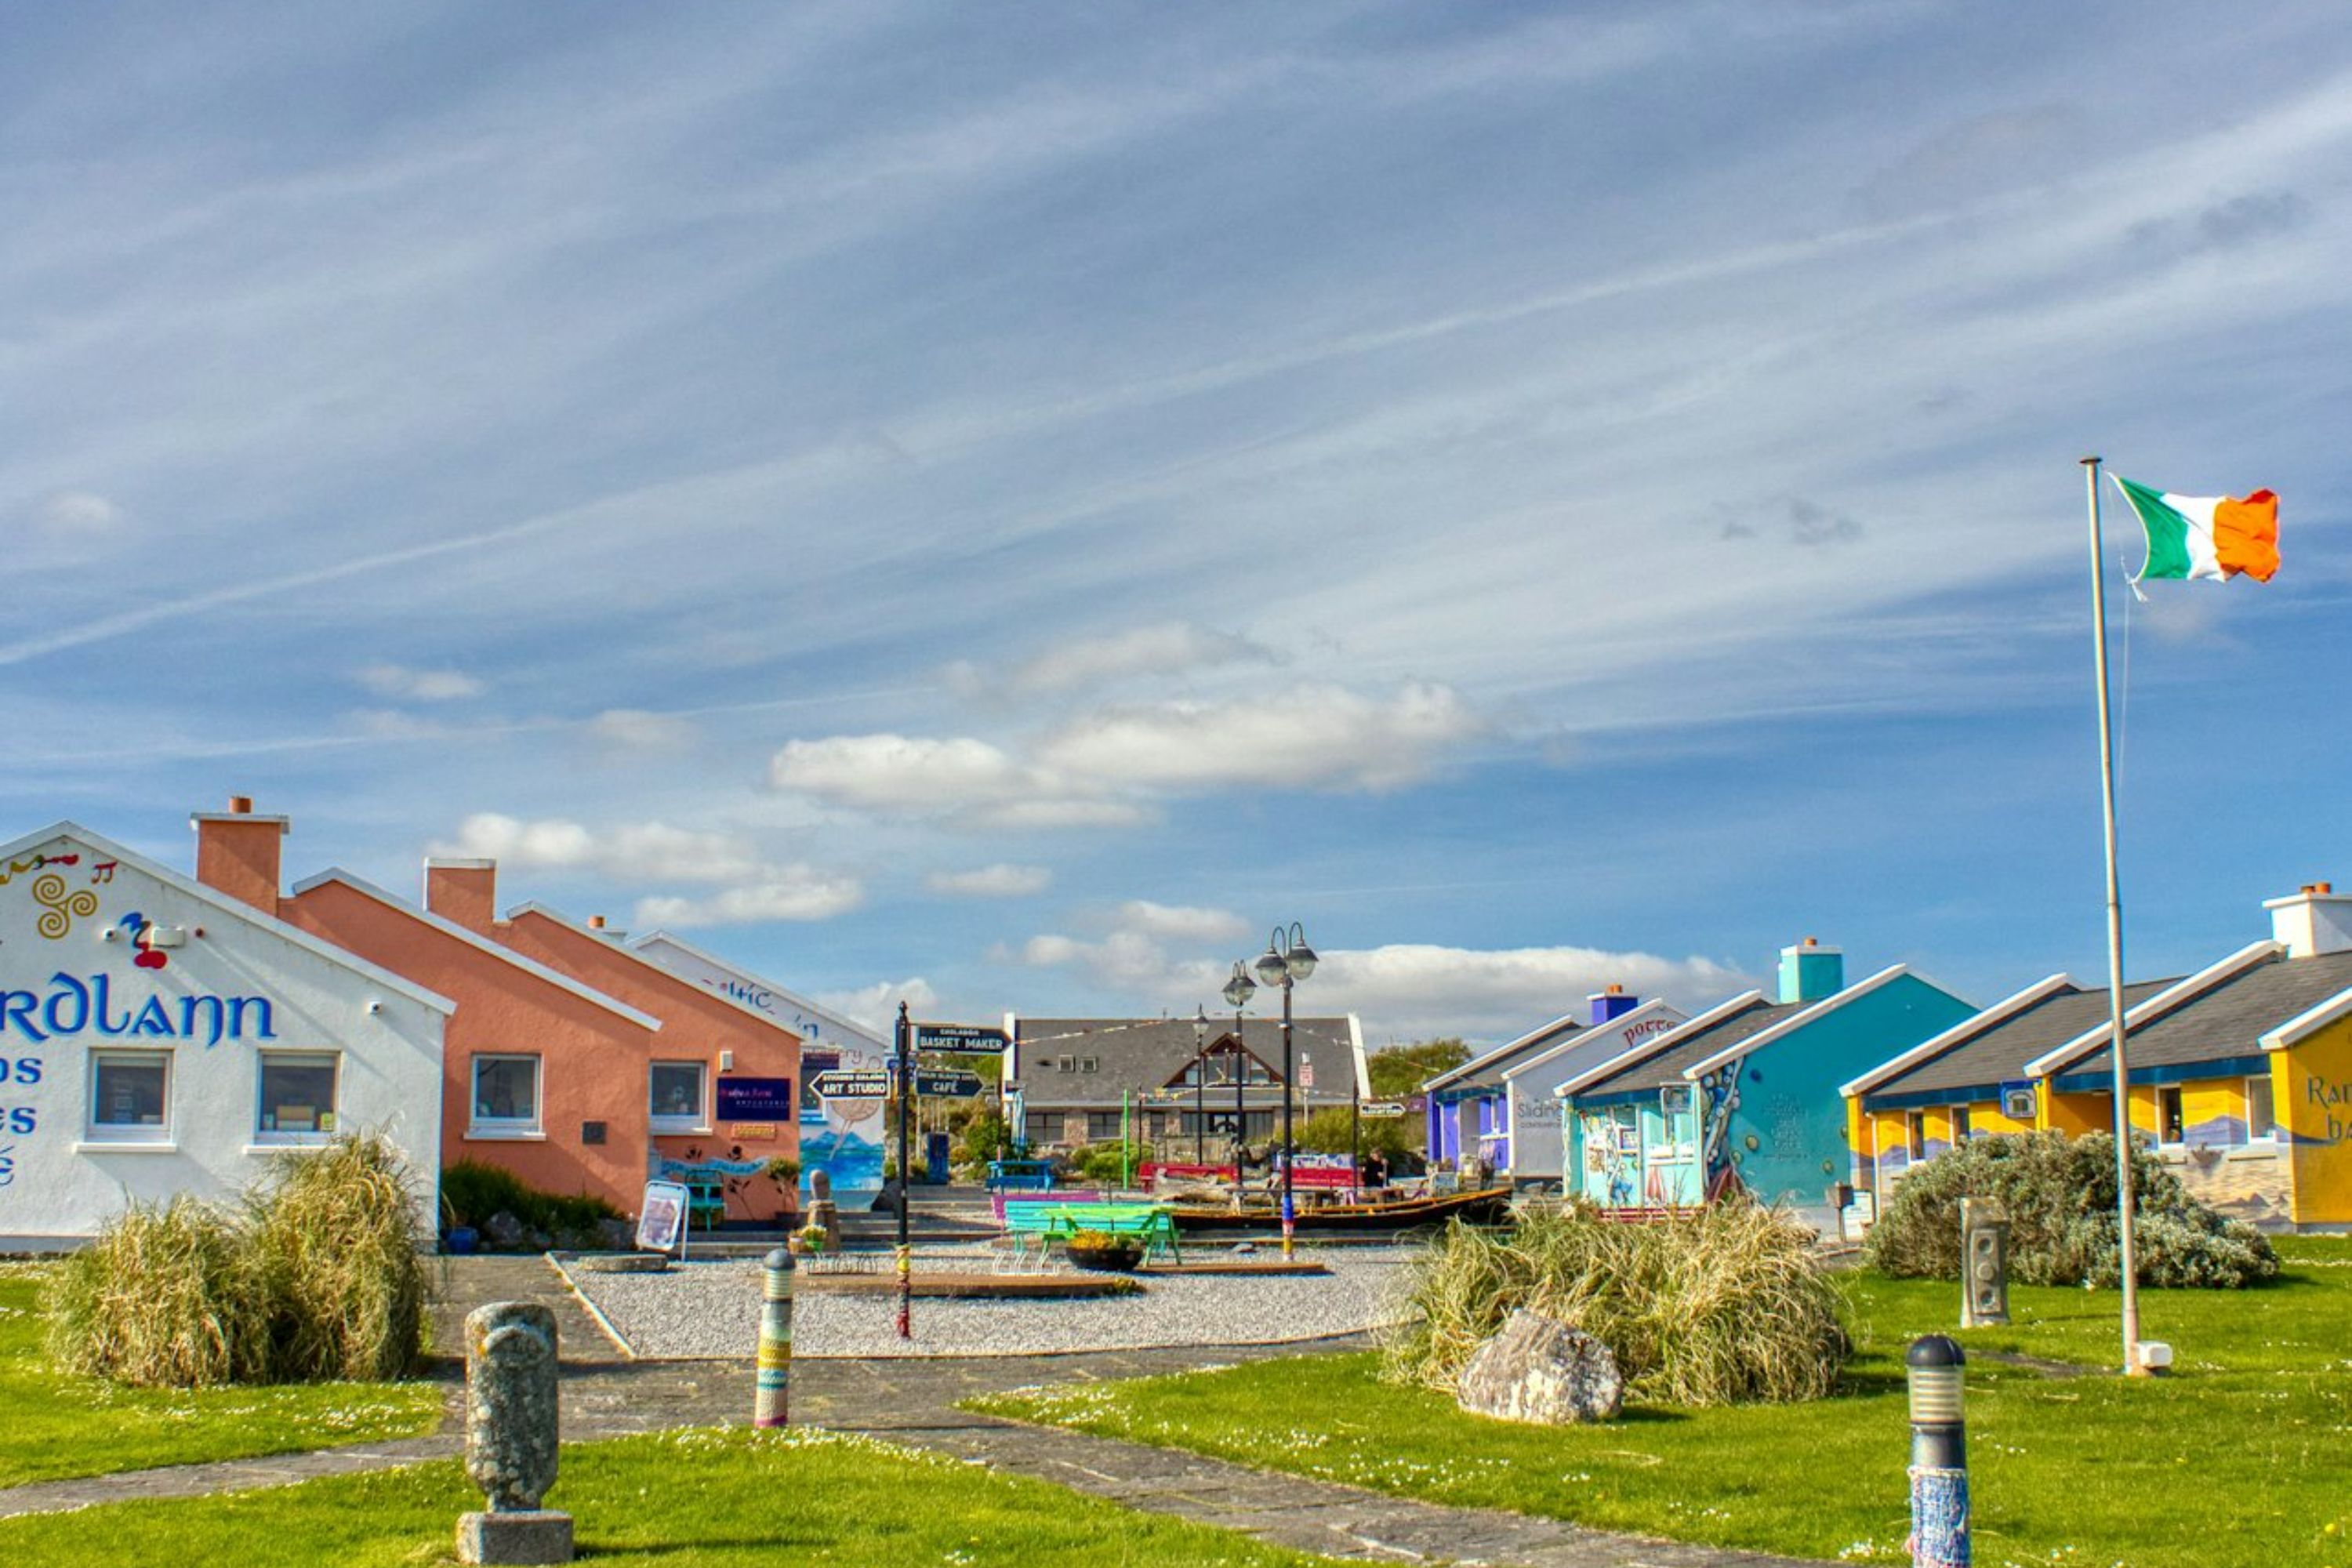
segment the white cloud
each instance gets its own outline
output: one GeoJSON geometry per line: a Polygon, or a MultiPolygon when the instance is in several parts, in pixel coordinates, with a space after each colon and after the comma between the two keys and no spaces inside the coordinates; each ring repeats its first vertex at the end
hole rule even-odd
{"type": "Polygon", "coordinates": [[[1459,694],[1444,686],[1409,682],[1383,700],[1328,684],[1297,685],[1266,700],[1213,703],[1188,701],[1106,709],[1076,719],[1025,754],[975,737],[932,738],[881,733],[792,741],[772,757],[771,785],[831,805],[874,812],[961,817],[976,824],[1026,827],[1129,825],[1155,818],[1157,796],[1244,786],[1384,789],[1423,776],[1444,751],[1483,732],[1486,726],[1459,694]]]}
{"type": "Polygon", "coordinates": [[[127,520],[121,508],[104,496],[84,490],[67,490],[49,497],[36,511],[36,523],[53,539],[68,542],[85,542],[112,537],[122,531],[127,520]]]}
{"type": "Polygon", "coordinates": [[[692,721],[678,716],[633,709],[612,709],[600,713],[587,722],[586,731],[593,738],[618,750],[633,752],[677,751],[693,742],[697,732],[692,721]]]}
{"type": "Polygon", "coordinates": [[[1586,997],[1612,983],[1644,999],[1662,996],[1695,1011],[1749,984],[1748,978],[1732,967],[1696,956],[1675,960],[1650,953],[1566,946],[1484,950],[1419,944],[1391,944],[1367,950],[1324,952],[1314,973],[1296,993],[1297,1006],[1359,1014],[1365,1026],[1368,1048],[1386,1038],[1412,1039],[1444,1035],[1495,1040],[1509,1038],[1563,1015],[1580,1012],[1586,997]]]}
{"type": "Polygon", "coordinates": [[[588,870],[616,880],[688,882],[719,888],[707,896],[651,895],[637,901],[637,923],[684,928],[765,921],[824,920],[859,907],[865,890],[856,878],[801,864],[771,862],[750,842],[732,835],[688,830],[653,821],[597,830],[566,819],[525,820],[493,813],[478,813],[465,818],[455,839],[434,844],[435,855],[494,858],[511,868],[588,870]]]}
{"type": "Polygon", "coordinates": [[[1478,735],[1486,726],[1459,694],[1445,686],[1412,682],[1381,700],[1333,685],[1300,685],[1270,698],[1217,703],[1179,702],[1110,710],[1078,720],[1047,741],[1038,754],[1047,768],[1110,784],[1194,791],[1236,785],[1389,788],[1423,777],[1441,751],[1478,735]]]}
{"type": "Polygon", "coordinates": [[[1144,931],[1118,929],[1097,942],[1046,932],[1031,938],[1020,949],[1019,961],[1033,967],[1066,969],[1109,990],[1137,998],[1144,1005],[1172,1007],[1181,1003],[1212,998],[1230,966],[1213,959],[1181,959],[1171,956],[1160,942],[1144,931]]]}
{"type": "Polygon", "coordinates": [[[961,872],[934,871],[925,878],[926,886],[932,891],[951,896],[986,898],[1026,897],[1045,891],[1054,879],[1049,868],[1000,863],[961,872]]]}
{"type": "Polygon", "coordinates": [[[1250,929],[1250,922],[1233,911],[1212,908],[1166,905],[1137,899],[1119,906],[1120,928],[1178,941],[1226,943],[1240,940],[1250,929]]]}
{"type": "Polygon", "coordinates": [[[888,1038],[899,1001],[903,1001],[918,1015],[935,1009],[939,999],[934,988],[922,977],[917,976],[901,981],[883,981],[865,987],[844,991],[820,992],[813,998],[824,1006],[888,1038]]]}
{"type": "Polygon", "coordinates": [[[805,921],[828,919],[857,908],[865,900],[861,884],[853,877],[827,874],[801,863],[764,868],[761,879],[699,899],[664,895],[638,900],[635,917],[641,927],[679,929],[779,921],[805,921]]]}
{"type": "Polygon", "coordinates": [[[1059,692],[1140,677],[1167,677],[1237,663],[1271,663],[1276,658],[1271,650],[1244,637],[1185,622],[1167,622],[1101,637],[1073,640],[1000,674],[966,662],[950,668],[950,679],[960,689],[975,694],[999,689],[1021,695],[1059,692]]]}
{"type": "Polygon", "coordinates": [[[417,669],[389,662],[376,662],[354,671],[354,679],[369,690],[387,699],[417,701],[443,701],[476,697],[486,689],[483,681],[453,669],[430,670],[417,669]]]}

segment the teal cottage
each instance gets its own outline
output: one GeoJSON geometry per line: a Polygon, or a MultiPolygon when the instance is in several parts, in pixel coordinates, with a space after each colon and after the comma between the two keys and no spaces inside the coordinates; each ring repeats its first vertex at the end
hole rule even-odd
{"type": "Polygon", "coordinates": [[[1934,1037],[1976,1013],[1976,1007],[1898,963],[1848,987],[1841,951],[1808,940],[1780,951],[1777,1000],[1756,989],[1734,996],[1558,1088],[1571,1188],[1606,1209],[1662,1209],[1696,1205],[1736,1184],[1767,1201],[1814,1205],[1827,1187],[1846,1180],[1852,1166],[1841,1086],[1897,1052],[1934,1037]]]}

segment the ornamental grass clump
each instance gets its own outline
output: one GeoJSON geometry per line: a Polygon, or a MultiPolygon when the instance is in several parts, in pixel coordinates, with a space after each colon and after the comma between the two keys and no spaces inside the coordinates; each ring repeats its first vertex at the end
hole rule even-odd
{"type": "Polygon", "coordinates": [[[407,1377],[417,1369],[425,1351],[428,1286],[421,1252],[425,1240],[404,1160],[388,1140],[371,1132],[337,1140],[321,1150],[280,1155],[270,1179],[251,1204],[250,1237],[274,1291],[278,1310],[273,1356],[277,1379],[383,1381],[407,1377]]]}
{"type": "MultiPolygon", "coordinates": [[[[1960,1199],[1997,1199],[2009,1218],[2010,1277],[2027,1284],[2115,1286],[2120,1279],[2116,1145],[2112,1135],[2037,1132],[1973,1139],[1910,1169],[1864,1241],[1864,1262],[1889,1276],[1958,1279],[1961,1267],[1960,1199]]],[[[2136,1270],[2143,1285],[2177,1288],[2242,1288],[2274,1280],[2281,1265],[2269,1241],[2244,1221],[2228,1219],[2190,1196],[2183,1184],[2145,1148],[2134,1149],[2136,1270]]]]}
{"type": "Polygon", "coordinates": [[[1831,1394],[1853,1347],[1841,1319],[1842,1300],[1811,1253],[1812,1235],[1780,1211],[1736,1199],[1651,1223],[1610,1223],[1582,1205],[1526,1213],[1508,1229],[1483,1230],[1455,1223],[1404,1273],[1403,1312],[1384,1343],[1384,1377],[1452,1393],[1465,1363],[1517,1308],[1525,1308],[1577,1327],[1611,1347],[1632,1398],[1677,1407],[1801,1401],[1831,1394]]]}
{"type": "Polygon", "coordinates": [[[390,1380],[412,1374],[424,1357],[427,1321],[420,1205],[401,1154],[386,1139],[365,1133],[337,1138],[322,1148],[282,1155],[262,1184],[232,1209],[180,1194],[163,1206],[134,1205],[51,1273],[43,1300],[49,1353],[65,1369],[131,1385],[184,1387],[331,1380],[390,1380]]]}

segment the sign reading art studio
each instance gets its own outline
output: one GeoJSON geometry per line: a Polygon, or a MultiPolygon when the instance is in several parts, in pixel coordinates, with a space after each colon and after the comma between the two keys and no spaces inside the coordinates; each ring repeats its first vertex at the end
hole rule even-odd
{"type": "Polygon", "coordinates": [[[208,1048],[226,1039],[275,1039],[273,1003],[267,997],[191,994],[171,998],[151,995],[136,1005],[127,999],[118,1003],[112,992],[113,977],[101,973],[80,978],[60,971],[40,990],[0,990],[0,1041],[14,1037],[33,1043],[87,1036],[196,1041],[208,1048]]]}

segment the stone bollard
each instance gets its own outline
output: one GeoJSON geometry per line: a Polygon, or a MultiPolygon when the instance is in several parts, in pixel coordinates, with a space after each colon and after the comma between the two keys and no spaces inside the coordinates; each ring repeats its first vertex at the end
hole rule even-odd
{"type": "Polygon", "coordinates": [[[792,1327],[794,1263],[788,1249],[778,1247],[765,1255],[763,1302],[755,1370],[755,1406],[752,1424],[755,1428],[782,1427],[787,1425],[792,1352],[792,1327]]]}
{"type": "Polygon", "coordinates": [[[828,1254],[838,1255],[843,1246],[842,1227],[837,1205],[834,1198],[829,1173],[820,1169],[810,1173],[811,1201],[807,1223],[823,1230],[825,1237],[824,1248],[828,1254]]]}
{"type": "Polygon", "coordinates": [[[1962,1198],[1961,1203],[1963,1298],[1960,1327],[1966,1328],[2008,1324],[2006,1259],[2009,1226],[2007,1213],[1995,1199],[1962,1198]]]}
{"type": "Polygon", "coordinates": [[[573,1560],[572,1516],[539,1506],[558,1475],[558,1331],[552,1310],[536,1303],[509,1301],[486,1304],[467,1316],[467,1471],[487,1494],[488,1510],[461,1514],[457,1533],[459,1561],[478,1564],[553,1564],[573,1560]]]}
{"type": "Polygon", "coordinates": [[[1909,1544],[1914,1568],[1971,1568],[1970,1504],[1966,1455],[1963,1402],[1964,1352],[1949,1336],[1933,1334],[1916,1340],[1906,1356],[1912,1434],[1910,1479],[1912,1530],[1909,1544]]]}

